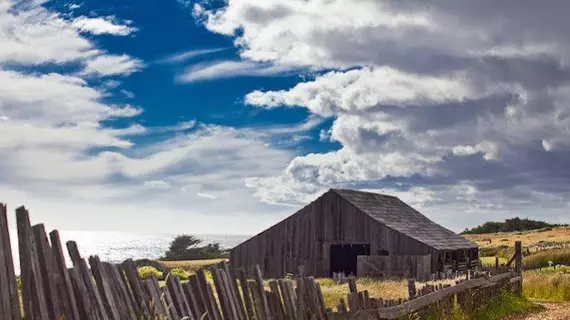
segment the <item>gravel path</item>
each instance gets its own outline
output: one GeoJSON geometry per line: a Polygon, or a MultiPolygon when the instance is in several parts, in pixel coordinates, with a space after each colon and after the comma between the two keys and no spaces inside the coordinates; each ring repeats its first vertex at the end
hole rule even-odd
{"type": "Polygon", "coordinates": [[[538,303],[546,308],[546,310],[536,313],[524,316],[511,317],[504,320],[570,320],[570,304],[560,303],[538,303]]]}

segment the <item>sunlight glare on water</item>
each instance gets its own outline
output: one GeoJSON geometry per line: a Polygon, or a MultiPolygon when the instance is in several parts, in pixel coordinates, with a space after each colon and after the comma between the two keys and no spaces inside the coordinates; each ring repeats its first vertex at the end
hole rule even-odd
{"type": "MultiPolygon", "coordinates": [[[[77,242],[80,252],[83,258],[87,258],[91,255],[98,255],[101,260],[114,263],[119,263],[129,258],[136,259],[148,258],[149,259],[156,259],[163,255],[168,248],[171,241],[177,235],[173,234],[157,234],[156,235],[101,231],[59,231],[63,247],[67,241],[72,240],[77,242]]],[[[203,240],[203,244],[212,243],[219,243],[222,248],[230,248],[249,238],[248,236],[238,235],[195,235],[203,240]]],[[[17,230],[10,230],[12,246],[12,250],[14,255],[16,273],[19,273],[19,266],[17,240],[17,230]]],[[[68,253],[64,246],[64,253],[68,266],[72,266],[68,253]]]]}

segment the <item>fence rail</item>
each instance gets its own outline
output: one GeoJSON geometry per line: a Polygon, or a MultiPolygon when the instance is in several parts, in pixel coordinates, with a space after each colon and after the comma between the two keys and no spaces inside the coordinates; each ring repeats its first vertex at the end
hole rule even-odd
{"type": "Polygon", "coordinates": [[[320,284],[312,277],[305,277],[302,266],[294,279],[265,280],[258,265],[249,274],[244,268],[235,268],[225,261],[206,270],[201,268],[184,283],[169,275],[162,287],[154,276],[143,281],[139,278],[135,264],[131,259],[119,264],[113,264],[101,261],[97,256],[81,257],[76,243],[70,240],[65,244],[73,266],[69,268],[65,263],[64,250],[57,229],[47,234],[43,224],[30,225],[29,212],[23,207],[16,208],[16,216],[21,275],[21,287],[19,291],[16,281],[8,227],[6,206],[0,203],[0,319],[13,320],[27,319],[38,320],[183,320],[236,320],[365,319],[398,319],[413,313],[421,314],[434,306],[440,307],[448,305],[451,298],[456,299],[467,306],[474,303],[470,293],[476,293],[477,298],[490,298],[498,289],[507,288],[520,292],[520,242],[515,260],[517,268],[508,272],[493,276],[486,272],[465,273],[452,284],[429,284],[417,289],[413,279],[408,282],[409,299],[384,300],[370,296],[368,291],[359,291],[354,277],[348,279],[349,292],[345,299],[340,299],[335,311],[326,307],[320,284]],[[213,281],[207,280],[206,271],[212,275],[213,281]]]}

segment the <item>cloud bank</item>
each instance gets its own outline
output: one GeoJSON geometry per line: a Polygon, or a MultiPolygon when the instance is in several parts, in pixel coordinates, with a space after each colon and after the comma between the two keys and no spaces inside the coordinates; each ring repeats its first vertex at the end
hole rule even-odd
{"type": "Polygon", "coordinates": [[[346,0],[279,1],[275,0],[231,0],[222,8],[214,9],[198,4],[194,6],[194,13],[209,31],[233,37],[243,60],[322,71],[316,76],[287,89],[275,91],[254,91],[245,96],[245,103],[258,108],[304,108],[313,114],[335,120],[329,132],[322,132],[321,139],[340,143],[341,147],[335,151],[297,156],[277,176],[248,178],[246,182],[259,198],[268,203],[304,203],[330,187],[349,187],[378,190],[398,195],[424,209],[433,217],[454,227],[515,214],[568,222],[570,139],[570,45],[567,30],[570,25],[564,13],[570,9],[570,3],[558,1],[547,4],[528,1],[418,1],[366,0],[357,2],[346,0]]]}

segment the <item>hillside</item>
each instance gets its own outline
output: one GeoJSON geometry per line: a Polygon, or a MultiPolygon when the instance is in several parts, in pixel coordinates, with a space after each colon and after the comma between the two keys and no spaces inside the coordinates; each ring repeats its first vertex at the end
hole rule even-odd
{"type": "Polygon", "coordinates": [[[569,225],[552,224],[542,221],[533,220],[525,218],[526,219],[521,219],[517,217],[511,219],[507,219],[503,222],[487,222],[479,226],[469,229],[464,230],[461,234],[485,234],[489,233],[526,231],[567,226],[569,225]]]}
{"type": "Polygon", "coordinates": [[[506,246],[513,247],[515,242],[519,240],[522,241],[524,247],[549,246],[566,243],[570,243],[570,227],[566,226],[560,227],[550,227],[542,229],[526,231],[506,232],[489,233],[479,234],[463,234],[464,237],[475,242],[482,247],[489,247],[506,246]]]}

